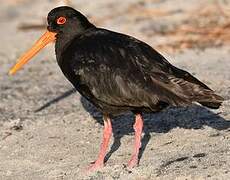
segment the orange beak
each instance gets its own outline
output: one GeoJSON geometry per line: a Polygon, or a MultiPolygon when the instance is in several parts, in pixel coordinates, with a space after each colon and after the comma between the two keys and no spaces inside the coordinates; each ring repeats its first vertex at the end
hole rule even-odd
{"type": "Polygon", "coordinates": [[[30,50],[29,50],[21,57],[20,58],[13,68],[10,69],[9,74],[12,75],[14,74],[25,64],[34,56],[43,48],[48,44],[56,40],[56,37],[55,37],[57,33],[52,32],[48,31],[46,31],[38,41],[34,44],[30,50]]]}

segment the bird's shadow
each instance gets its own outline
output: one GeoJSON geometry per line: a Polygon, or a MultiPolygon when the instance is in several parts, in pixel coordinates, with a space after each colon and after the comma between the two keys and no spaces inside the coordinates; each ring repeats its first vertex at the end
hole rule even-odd
{"type": "MultiPolygon", "coordinates": [[[[194,105],[189,107],[183,108],[169,108],[161,112],[152,114],[144,114],[144,135],[142,139],[142,145],[139,156],[139,160],[140,160],[151,137],[151,132],[160,133],[166,133],[173,129],[177,127],[187,129],[201,129],[205,127],[203,126],[208,126],[214,129],[219,130],[226,130],[230,128],[230,121],[225,119],[218,114],[216,110],[213,111],[198,105],[194,105]]],[[[134,118],[133,114],[129,113],[124,115],[113,118],[113,131],[114,141],[110,149],[106,156],[105,161],[107,161],[113,153],[117,151],[121,144],[121,138],[125,135],[133,133],[133,128],[134,118]]],[[[94,120],[103,125],[102,114],[88,101],[85,98],[81,97],[81,101],[82,105],[87,112],[92,116],[94,120]]],[[[75,89],[70,89],[59,96],[53,99],[52,99],[41,107],[34,111],[39,112],[55,103],[56,103],[69,96],[75,92],[75,89]]]]}

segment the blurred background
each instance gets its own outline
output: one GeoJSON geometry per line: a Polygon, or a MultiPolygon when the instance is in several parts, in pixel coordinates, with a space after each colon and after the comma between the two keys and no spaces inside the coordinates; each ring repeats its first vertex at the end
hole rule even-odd
{"type": "MultiPolygon", "coordinates": [[[[72,6],[88,17],[90,21],[97,26],[128,34],[146,42],[160,52],[173,64],[190,72],[225,98],[223,106],[218,110],[208,110],[204,108],[196,107],[168,111],[154,115],[145,115],[146,135],[143,141],[145,152],[141,160],[141,166],[133,171],[137,179],[173,179],[180,177],[187,179],[199,179],[211,177],[215,179],[229,179],[230,175],[229,145],[230,113],[230,65],[229,61],[230,47],[230,0],[61,0],[41,0],[37,1],[25,0],[0,0],[0,152],[0,179],[18,179],[25,177],[29,179],[53,179],[78,179],[82,168],[88,164],[95,156],[98,150],[102,128],[98,121],[100,114],[86,101],[78,94],[64,77],[57,64],[53,45],[51,44],[35,57],[14,76],[8,76],[8,71],[15,63],[21,54],[25,52],[40,36],[46,29],[46,17],[49,11],[55,7],[62,5],[72,6]]],[[[133,179],[134,175],[121,167],[124,160],[123,154],[128,160],[132,144],[133,136],[127,137],[132,132],[132,116],[119,118],[115,124],[115,141],[109,154],[117,153],[109,159],[107,168],[100,174],[94,174],[92,179],[114,179],[118,178],[133,179]]]]}
{"type": "Polygon", "coordinates": [[[14,31],[42,31],[46,26],[46,14],[53,8],[60,5],[68,5],[77,9],[87,16],[91,21],[98,26],[107,28],[112,30],[119,31],[130,34],[143,40],[148,42],[156,48],[160,50],[168,52],[179,51],[189,48],[204,48],[224,45],[228,45],[230,40],[229,34],[230,24],[229,20],[230,16],[230,0],[204,0],[200,1],[196,0],[187,1],[179,0],[128,0],[124,1],[120,0],[101,0],[93,1],[87,0],[83,1],[79,0],[43,0],[39,1],[21,0],[8,0],[10,1],[1,0],[1,6],[0,23],[7,23],[8,26],[14,24],[14,31]]]}

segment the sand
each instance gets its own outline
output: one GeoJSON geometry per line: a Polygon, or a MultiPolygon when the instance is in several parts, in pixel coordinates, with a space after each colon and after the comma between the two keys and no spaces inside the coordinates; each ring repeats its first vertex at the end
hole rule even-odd
{"type": "MultiPolygon", "coordinates": [[[[160,51],[167,57],[171,63],[192,73],[226,99],[220,109],[212,110],[196,105],[186,108],[172,108],[156,114],[145,114],[145,126],[143,136],[140,162],[139,166],[131,170],[126,169],[125,166],[130,157],[132,150],[134,137],[132,127],[134,116],[129,114],[113,119],[114,133],[107,159],[106,166],[99,171],[88,174],[83,173],[85,168],[96,158],[101,139],[103,127],[100,113],[74,90],[72,86],[64,77],[56,63],[53,45],[50,45],[14,76],[8,76],[7,72],[21,54],[32,45],[35,40],[42,34],[43,30],[19,31],[18,26],[22,23],[32,23],[39,24],[45,21],[46,13],[55,6],[55,2],[46,0],[34,1],[25,0],[16,2],[10,1],[1,1],[0,12],[0,31],[1,35],[0,52],[0,157],[0,179],[11,180],[63,179],[67,180],[72,179],[125,179],[145,180],[154,179],[230,179],[230,65],[229,61],[230,45],[216,46],[203,49],[195,48],[174,52],[160,51]]],[[[165,1],[161,0],[124,1],[100,0],[96,1],[84,0],[72,1],[73,6],[88,16],[97,25],[117,31],[127,33],[147,42],[154,47],[165,41],[164,36],[150,36],[146,34],[153,29],[173,28],[175,24],[182,23],[187,16],[187,12],[201,5],[200,1],[196,0],[185,1],[179,0],[165,1]],[[141,5],[150,9],[155,9],[153,15],[135,11],[137,5],[141,5]],[[174,12],[170,15],[163,15],[156,10],[161,10],[174,12]]],[[[212,1],[205,0],[201,3],[208,5],[212,1]]]]}

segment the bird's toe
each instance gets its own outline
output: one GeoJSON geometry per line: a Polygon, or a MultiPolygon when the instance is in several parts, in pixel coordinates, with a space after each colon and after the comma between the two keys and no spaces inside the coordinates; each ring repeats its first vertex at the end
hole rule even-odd
{"type": "Polygon", "coordinates": [[[103,162],[99,162],[95,161],[95,162],[89,165],[86,169],[86,173],[91,172],[97,171],[98,170],[104,167],[104,163],[103,162]]]}
{"type": "Polygon", "coordinates": [[[132,157],[128,163],[127,167],[130,168],[130,169],[135,167],[138,166],[138,158],[136,157],[132,157]]]}

